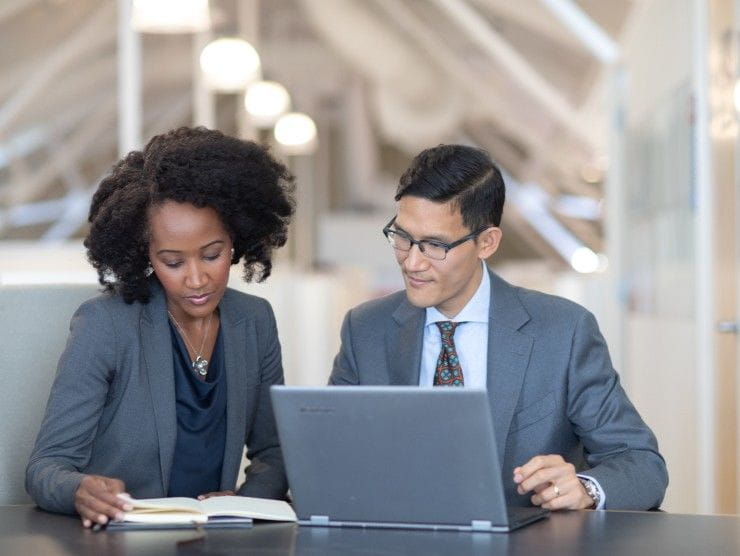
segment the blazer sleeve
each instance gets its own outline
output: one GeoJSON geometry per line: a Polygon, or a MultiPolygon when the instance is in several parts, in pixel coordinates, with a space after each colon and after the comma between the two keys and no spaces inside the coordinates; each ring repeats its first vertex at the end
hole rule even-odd
{"type": "Polygon", "coordinates": [[[264,302],[265,312],[262,319],[266,324],[258,340],[260,347],[260,376],[258,400],[255,416],[250,430],[246,431],[247,454],[250,462],[246,469],[246,480],[237,491],[238,495],[264,498],[285,499],[288,487],[278,435],[270,397],[270,387],[275,384],[284,384],[284,379],[280,346],[275,318],[269,303],[264,302]]]}
{"type": "Polygon", "coordinates": [[[329,380],[330,385],[359,385],[359,372],[352,344],[352,319],[353,311],[349,310],[345,316],[341,329],[341,342],[340,349],[334,360],[331,374],[329,380]]]}
{"type": "Polygon", "coordinates": [[[658,450],[657,440],[626,395],[612,366],[605,341],[592,314],[585,311],[576,325],[571,348],[568,389],[569,417],[576,433],[583,443],[586,461],[590,468],[582,473],[596,479],[603,488],[606,499],[605,508],[643,510],[658,507],[663,499],[668,482],[668,476],[665,462],[658,450]]]}
{"type": "Polygon", "coordinates": [[[26,489],[34,501],[43,509],[64,513],[75,513],[74,495],[84,475],[80,470],[85,468],[89,462],[92,446],[114,373],[116,359],[115,334],[111,317],[101,303],[91,300],[83,304],[72,317],[69,337],[64,351],[60,358],[44,416],[37,439],[26,469],[26,489]]]}

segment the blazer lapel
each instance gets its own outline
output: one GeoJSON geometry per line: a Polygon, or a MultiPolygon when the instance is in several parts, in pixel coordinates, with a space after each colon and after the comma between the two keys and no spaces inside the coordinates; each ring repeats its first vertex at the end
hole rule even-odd
{"type": "Polygon", "coordinates": [[[503,461],[506,441],[511,421],[519,396],[533,343],[533,338],[518,331],[530,318],[512,286],[496,275],[489,271],[491,282],[491,299],[489,313],[488,371],[487,384],[499,458],[503,461]]]}
{"type": "Polygon", "coordinates": [[[400,305],[393,314],[393,318],[398,327],[392,326],[386,330],[386,361],[388,361],[389,375],[389,384],[394,385],[418,385],[423,337],[424,310],[413,306],[404,298],[400,305]]]}
{"type": "Polygon", "coordinates": [[[219,306],[224,350],[224,362],[227,390],[226,425],[226,437],[222,468],[221,489],[234,489],[244,448],[247,413],[247,377],[255,377],[254,387],[259,388],[258,379],[257,342],[255,324],[251,315],[234,312],[229,300],[231,294],[228,289],[219,306]]]}
{"type": "Polygon", "coordinates": [[[159,445],[160,469],[163,482],[163,496],[166,496],[169,488],[169,477],[175,446],[177,429],[175,385],[171,336],[167,319],[166,298],[160,286],[153,281],[150,286],[152,290],[152,297],[144,307],[140,321],[141,341],[145,363],[145,369],[154,411],[156,432],[159,445]]]}

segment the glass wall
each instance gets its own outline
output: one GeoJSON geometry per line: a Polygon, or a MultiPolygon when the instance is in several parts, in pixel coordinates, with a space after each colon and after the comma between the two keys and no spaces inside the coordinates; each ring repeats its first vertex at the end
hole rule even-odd
{"type": "Polygon", "coordinates": [[[700,509],[699,490],[700,462],[696,455],[699,448],[699,414],[696,391],[696,279],[697,257],[695,237],[697,233],[695,125],[694,112],[696,97],[692,60],[695,35],[692,0],[657,0],[645,4],[636,16],[625,42],[625,65],[628,71],[623,167],[622,246],[623,269],[620,277],[624,325],[624,354],[625,380],[630,396],[645,420],[655,431],[670,474],[670,484],[663,506],[667,511],[694,512],[700,509]]]}

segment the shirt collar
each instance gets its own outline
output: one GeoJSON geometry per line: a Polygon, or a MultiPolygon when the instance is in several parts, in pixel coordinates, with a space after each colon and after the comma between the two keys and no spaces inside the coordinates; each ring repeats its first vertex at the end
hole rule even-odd
{"type": "Polygon", "coordinates": [[[489,317],[490,296],[491,292],[490,285],[490,279],[487,268],[484,262],[481,262],[483,269],[481,281],[475,293],[459,313],[451,319],[447,317],[434,307],[430,307],[426,308],[426,317],[425,326],[441,321],[451,320],[454,322],[479,322],[488,323],[489,317]]]}

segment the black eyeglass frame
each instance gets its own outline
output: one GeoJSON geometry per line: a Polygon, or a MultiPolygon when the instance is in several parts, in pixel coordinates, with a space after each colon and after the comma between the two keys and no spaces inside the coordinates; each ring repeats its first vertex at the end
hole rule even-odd
{"type": "Polygon", "coordinates": [[[452,249],[470,240],[475,238],[491,226],[485,226],[476,231],[450,243],[446,243],[438,240],[416,240],[406,233],[402,231],[391,228],[395,221],[397,216],[394,216],[382,230],[384,235],[394,249],[405,252],[410,252],[414,245],[417,245],[421,253],[434,260],[445,260],[448,252],[452,249]],[[444,257],[441,259],[435,259],[426,254],[424,247],[425,244],[431,244],[444,249],[444,257]],[[389,234],[396,234],[408,239],[410,245],[408,250],[400,249],[392,244],[389,234]]]}

